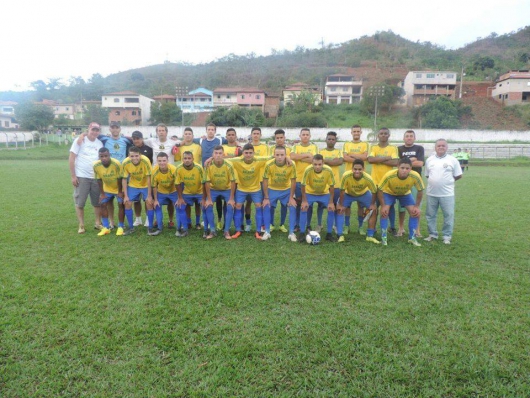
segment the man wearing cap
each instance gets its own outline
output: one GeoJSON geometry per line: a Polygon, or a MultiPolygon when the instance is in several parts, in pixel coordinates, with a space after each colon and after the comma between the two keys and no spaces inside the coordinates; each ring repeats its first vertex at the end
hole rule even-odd
{"type": "Polygon", "coordinates": [[[99,159],[98,151],[103,145],[97,138],[101,130],[99,123],[91,122],[86,135],[86,140],[82,140],[80,144],[75,140],[71,146],[69,158],[69,165],[72,183],[74,187],[74,201],[79,224],[78,233],[80,234],[85,233],[84,208],[87,199],[90,194],[91,203],[94,208],[95,218],[95,228],[101,229],[101,220],[99,200],[100,192],[98,183],[94,176],[93,163],[99,159]]]}

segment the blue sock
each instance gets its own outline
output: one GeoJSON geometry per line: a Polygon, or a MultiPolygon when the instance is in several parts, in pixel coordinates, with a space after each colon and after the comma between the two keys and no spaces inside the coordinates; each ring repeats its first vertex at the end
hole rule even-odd
{"type": "MultiPolygon", "coordinates": [[[[256,226],[256,230],[259,231],[264,224],[263,223],[263,209],[260,205],[260,207],[256,207],[255,214],[256,226]]],[[[270,229],[270,224],[269,226],[269,231],[270,229]]]]}
{"type": "Polygon", "coordinates": [[[327,233],[332,233],[332,229],[334,224],[335,217],[335,213],[332,211],[328,211],[327,226],[327,233]]]}
{"type": "Polygon", "coordinates": [[[294,233],[294,229],[296,225],[296,207],[294,206],[289,206],[289,234],[290,234],[294,233]]]}
{"type": "Polygon", "coordinates": [[[411,239],[415,237],[415,231],[417,230],[419,222],[419,218],[415,217],[416,218],[410,217],[409,220],[409,239],[411,239]]]}
{"type": "Polygon", "coordinates": [[[388,222],[388,218],[381,218],[380,223],[382,231],[381,232],[382,237],[386,237],[387,236],[388,222]]]}
{"type": "Polygon", "coordinates": [[[375,233],[375,229],[369,229],[371,228],[367,229],[367,236],[369,237],[373,237],[375,233]]]}
{"type": "Polygon", "coordinates": [[[229,232],[233,217],[234,217],[234,208],[231,206],[227,206],[226,209],[225,219],[224,230],[225,232],[229,232]]]}
{"type": "Polygon", "coordinates": [[[196,215],[195,218],[195,225],[200,225],[200,215],[196,215]]]}
{"type": "MultiPolygon", "coordinates": [[[[318,225],[322,225],[322,221],[324,208],[323,206],[319,205],[317,209],[317,215],[318,225]]],[[[329,214],[328,212],[328,216],[329,218],[329,214]]],[[[329,221],[328,222],[329,224],[329,221]]]]}
{"type": "Polygon", "coordinates": [[[188,219],[186,213],[186,205],[184,205],[177,208],[177,209],[179,220],[180,218],[181,228],[185,231],[189,230],[188,229],[188,225],[192,222],[188,219]]]}
{"type": "Polygon", "coordinates": [[[109,224],[108,217],[106,218],[102,218],[102,225],[106,228],[108,229],[109,228],[109,224]]]}
{"type": "Polygon", "coordinates": [[[352,216],[345,216],[345,223],[346,227],[349,227],[350,225],[350,217],[352,216]]]}
{"type": "Polygon", "coordinates": [[[359,216],[357,217],[358,219],[358,225],[360,229],[363,225],[364,216],[363,218],[363,216],[359,216]]]}
{"type": "Polygon", "coordinates": [[[275,208],[268,206],[267,206],[262,209],[263,219],[263,220],[265,227],[265,229],[267,233],[270,233],[271,217],[271,216],[273,213],[275,208]]]}
{"type": "Polygon", "coordinates": [[[283,205],[281,205],[281,220],[280,225],[284,225],[286,220],[287,212],[287,206],[283,205]]]}
{"type": "MultiPolygon", "coordinates": [[[[266,222],[265,226],[267,229],[267,220],[269,220],[269,225],[273,225],[274,227],[274,223],[275,213],[276,207],[268,206],[266,207],[269,208],[270,208],[270,214],[267,218],[265,215],[265,212],[263,217],[265,224],[266,222]]],[[[265,207],[263,211],[267,211],[265,209],[265,207]]],[[[268,232],[270,232],[269,230],[268,232]]]]}
{"type": "Polygon", "coordinates": [[[305,233],[306,227],[307,225],[308,211],[301,211],[300,214],[300,231],[301,233],[305,233]]]}
{"type": "Polygon", "coordinates": [[[343,234],[344,218],[345,218],[344,214],[335,213],[335,218],[337,229],[337,235],[339,235],[339,236],[343,234]]]}
{"type": "Polygon", "coordinates": [[[390,224],[391,229],[395,229],[395,215],[396,217],[395,210],[395,206],[391,206],[389,211],[389,215],[388,217],[390,224]]]}
{"type": "Polygon", "coordinates": [[[214,215],[213,206],[210,206],[203,210],[203,212],[205,221],[204,226],[205,224],[205,231],[207,230],[207,226],[212,226],[212,231],[210,232],[215,232],[214,225],[215,227],[214,215]]]}
{"type": "Polygon", "coordinates": [[[155,211],[158,227],[159,230],[162,230],[163,226],[163,214],[161,206],[160,205],[156,207],[155,211]]]}
{"type": "Polygon", "coordinates": [[[154,210],[147,210],[148,223],[149,227],[147,228],[151,229],[153,228],[154,216],[154,210]]]}
{"type": "Polygon", "coordinates": [[[237,209],[236,207],[234,217],[234,221],[236,232],[241,231],[242,219],[242,209],[237,209]]]}
{"type": "Polygon", "coordinates": [[[133,218],[133,210],[131,209],[125,209],[125,215],[127,219],[128,224],[130,229],[134,228],[133,223],[134,225],[133,218]]]}

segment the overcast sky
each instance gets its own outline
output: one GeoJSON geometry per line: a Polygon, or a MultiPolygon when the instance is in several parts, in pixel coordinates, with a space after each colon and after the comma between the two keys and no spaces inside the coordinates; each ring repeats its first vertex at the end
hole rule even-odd
{"type": "Polygon", "coordinates": [[[530,24],[530,0],[488,0],[476,1],[450,0],[431,2],[383,0],[369,2],[328,0],[324,1],[274,0],[259,2],[236,0],[168,1],[80,0],[16,0],[3,2],[0,29],[3,38],[0,50],[0,90],[25,90],[32,81],[60,77],[65,84],[71,76],[80,76],[87,79],[94,73],[106,75],[139,67],[162,63],[166,60],[173,62],[183,61],[192,63],[209,62],[231,53],[242,55],[254,52],[258,55],[268,55],[272,50],[292,50],[297,46],[317,49],[323,39],[325,44],[340,43],[389,29],[407,39],[431,42],[455,49],[493,32],[505,34],[530,24]]]}

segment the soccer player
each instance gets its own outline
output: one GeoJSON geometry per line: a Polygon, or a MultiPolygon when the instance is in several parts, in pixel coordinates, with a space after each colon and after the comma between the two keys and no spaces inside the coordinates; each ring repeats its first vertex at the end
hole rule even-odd
{"type": "Polygon", "coordinates": [[[163,229],[163,217],[162,206],[173,204],[177,201],[176,178],[176,166],[168,163],[168,155],[161,151],[157,156],[157,165],[153,167],[152,182],[153,197],[154,199],[153,206],[155,211],[157,222],[157,229],[150,232],[149,235],[154,236],[159,235],[163,229]]]}
{"type": "Polygon", "coordinates": [[[327,207],[328,211],[328,216],[326,240],[333,241],[332,231],[335,207],[334,204],[334,188],[335,182],[333,172],[329,166],[324,165],[323,155],[317,153],[313,158],[312,165],[305,169],[303,178],[301,184],[302,199],[300,221],[300,230],[299,241],[305,241],[305,234],[306,230],[308,209],[315,203],[327,207]]]}
{"type": "Polygon", "coordinates": [[[236,231],[231,239],[236,239],[241,236],[242,214],[242,210],[243,204],[248,197],[255,205],[256,211],[255,217],[256,219],[256,238],[261,240],[261,236],[259,233],[260,226],[263,225],[263,213],[262,209],[263,195],[260,183],[263,169],[266,161],[270,159],[269,157],[255,157],[254,152],[253,145],[249,143],[243,147],[243,158],[233,158],[227,161],[232,164],[237,175],[237,187],[235,197],[236,206],[235,211],[234,220],[236,231]]]}
{"type": "MultiPolygon", "coordinates": [[[[216,137],[216,125],[210,122],[206,127],[206,139],[198,138],[194,139],[194,142],[199,144],[202,149],[202,155],[201,164],[206,167],[212,160],[214,148],[218,145],[222,145],[227,143],[226,139],[216,137]]],[[[197,158],[197,162],[199,161],[197,158]]]]}
{"type": "Polygon", "coordinates": [[[469,164],[469,160],[471,156],[470,151],[466,148],[462,154],[463,160],[462,166],[461,166],[463,171],[465,167],[466,172],[468,170],[469,164]]]}
{"type": "MultiPolygon", "coordinates": [[[[214,148],[213,155],[213,162],[205,169],[204,198],[204,211],[209,225],[214,226],[213,203],[217,203],[217,198],[221,197],[225,200],[227,207],[225,218],[225,222],[222,226],[224,230],[224,238],[230,241],[231,237],[229,232],[234,212],[235,202],[235,193],[236,181],[234,169],[230,163],[224,159],[224,150],[223,146],[219,145],[214,148]]],[[[206,239],[214,238],[215,233],[212,228],[206,239]]]]}
{"type": "MultiPolygon", "coordinates": [[[[340,175],[340,167],[344,162],[342,151],[335,148],[337,141],[337,133],[333,131],[328,131],[326,138],[326,148],[320,150],[320,154],[323,156],[324,164],[328,166],[332,169],[334,177],[336,183],[339,184],[341,180],[340,175]]],[[[318,221],[317,232],[321,232],[322,228],[322,217],[324,206],[318,205],[317,218],[318,221]]],[[[340,195],[340,188],[336,185],[334,195],[334,205],[337,205],[340,195]]],[[[334,224],[336,220],[331,220],[333,223],[334,224]]]]}
{"type": "MultiPolygon", "coordinates": [[[[343,148],[343,154],[344,162],[349,164],[351,163],[353,168],[353,162],[357,159],[361,159],[364,163],[367,159],[369,151],[369,145],[367,142],[361,141],[362,129],[360,125],[356,124],[351,129],[352,141],[346,142],[343,148]]],[[[346,208],[345,214],[345,224],[344,233],[345,235],[349,233],[350,223],[351,208],[346,208]]],[[[357,215],[359,228],[361,230],[364,217],[360,201],[358,203],[357,215]]],[[[345,168],[348,169],[349,165],[345,168]]]]}
{"type": "Polygon", "coordinates": [[[464,171],[463,167],[464,157],[464,153],[461,148],[458,148],[454,154],[453,155],[459,162],[460,165],[462,170],[462,175],[464,171]]]}
{"type": "Polygon", "coordinates": [[[118,160],[111,158],[109,148],[103,147],[98,150],[99,156],[99,160],[95,162],[93,166],[95,178],[98,182],[100,190],[100,202],[103,227],[97,236],[102,236],[110,234],[110,227],[107,208],[107,203],[112,201],[115,196],[117,200],[119,209],[118,216],[119,225],[116,232],[117,237],[123,235],[124,231],[124,211],[122,185],[122,169],[121,164],[118,160]]]}
{"type": "Polygon", "coordinates": [[[461,167],[457,159],[447,153],[448,145],[446,139],[438,139],[435,144],[435,155],[430,156],[426,161],[425,172],[428,180],[427,191],[426,217],[428,225],[429,235],[425,240],[429,242],[438,239],[437,224],[437,214],[439,206],[442,211],[444,220],[442,231],[444,244],[451,244],[454,221],[454,216],[455,198],[454,189],[455,181],[463,177],[461,167]]]}
{"type": "MultiPolygon", "coordinates": [[[[371,176],[378,187],[382,181],[383,176],[389,171],[397,166],[399,157],[397,147],[389,144],[390,132],[388,128],[384,127],[378,131],[378,144],[371,146],[370,153],[367,159],[372,166],[371,176]]],[[[391,230],[392,234],[397,234],[397,230],[395,228],[395,210],[393,206],[390,209],[390,215],[389,215],[391,230]]],[[[358,221],[361,225],[362,220],[358,221]]]]}
{"type": "Polygon", "coordinates": [[[415,246],[422,246],[417,240],[415,235],[418,224],[420,213],[420,207],[423,194],[424,186],[423,180],[419,174],[412,170],[412,163],[410,159],[404,157],[398,160],[398,168],[390,171],[385,174],[378,188],[378,196],[381,207],[381,218],[380,222],[382,231],[382,244],[387,246],[387,234],[389,210],[394,204],[397,199],[401,206],[406,208],[409,214],[409,238],[408,242],[415,246]],[[415,200],[411,193],[411,189],[414,185],[418,191],[415,200]]]}
{"type": "MultiPolygon", "coordinates": [[[[313,156],[319,153],[318,146],[310,142],[311,134],[309,128],[302,128],[299,135],[300,139],[300,143],[295,145],[292,149],[290,156],[291,160],[294,161],[297,173],[295,197],[297,202],[297,218],[296,225],[300,228],[300,213],[302,198],[301,185],[305,170],[308,167],[312,164],[313,156]]],[[[303,229],[301,232],[305,232],[303,229]]]]}
{"type": "MultiPolygon", "coordinates": [[[[202,149],[200,145],[194,142],[194,137],[193,130],[189,127],[185,127],[183,135],[183,140],[180,145],[173,148],[173,152],[175,156],[175,162],[181,162],[183,157],[180,155],[186,151],[192,152],[194,161],[202,158],[202,149]]],[[[201,212],[201,207],[199,203],[195,203],[195,228],[199,231],[201,228],[200,222],[201,212]]],[[[191,221],[191,207],[186,207],[187,217],[188,220],[191,221]]],[[[190,226],[188,224],[188,229],[190,226]]]]}
{"type": "MultiPolygon", "coordinates": [[[[193,153],[189,151],[185,151],[182,155],[182,164],[177,167],[176,172],[176,180],[178,199],[176,203],[177,210],[181,227],[175,234],[178,237],[184,237],[188,236],[188,222],[186,212],[186,207],[191,206],[197,203],[201,204],[203,200],[204,169],[200,164],[194,163],[193,153]]],[[[205,232],[203,237],[208,237],[206,222],[204,224],[205,232]]]]}
{"type": "Polygon", "coordinates": [[[355,159],[352,166],[352,170],[345,172],[341,180],[340,189],[340,197],[337,206],[336,216],[337,224],[337,233],[339,237],[338,242],[344,242],[343,230],[345,210],[349,208],[353,202],[357,202],[360,209],[367,209],[371,214],[369,218],[366,241],[377,244],[381,243],[374,237],[375,231],[375,227],[377,219],[377,208],[376,203],[377,191],[377,187],[370,175],[364,171],[364,161],[360,159],[355,159]]]}
{"type": "MultiPolygon", "coordinates": [[[[290,158],[291,149],[285,145],[285,131],[282,129],[277,129],[274,133],[275,146],[270,147],[269,155],[274,157],[275,148],[279,147],[284,147],[286,151],[287,158],[290,158]]],[[[279,230],[285,233],[289,231],[285,226],[285,222],[287,214],[287,207],[281,202],[281,208],[280,225],[279,230]]],[[[270,230],[273,231],[274,229],[275,206],[271,206],[271,225],[270,230]]]]}
{"type": "MultiPolygon", "coordinates": [[[[404,134],[403,141],[404,139],[404,145],[398,147],[398,151],[399,157],[406,157],[410,159],[412,164],[412,170],[416,172],[421,176],[422,174],[422,168],[424,164],[424,147],[415,143],[416,136],[414,130],[407,130],[404,134]]],[[[404,232],[405,208],[400,206],[399,211],[399,227],[396,236],[402,236],[404,232]]],[[[416,237],[421,239],[420,224],[418,221],[418,227],[416,231],[416,237]]],[[[416,188],[412,186],[412,195],[416,197],[416,188]]]]}
{"type": "Polygon", "coordinates": [[[97,138],[101,130],[99,124],[92,122],[88,128],[87,139],[80,144],[75,140],[72,144],[69,156],[69,166],[72,184],[74,187],[74,194],[73,194],[77,217],[79,225],[78,230],[79,235],[85,233],[84,212],[84,207],[89,194],[91,203],[94,208],[95,220],[95,229],[101,229],[101,217],[99,199],[100,194],[99,190],[99,186],[94,176],[93,163],[98,160],[98,150],[104,145],[97,138]]]}
{"type": "Polygon", "coordinates": [[[294,198],[296,186],[296,168],[294,164],[288,166],[286,162],[287,156],[285,147],[281,146],[276,146],[274,150],[274,159],[267,162],[265,168],[263,178],[263,191],[264,195],[263,202],[263,210],[265,227],[265,231],[260,240],[267,240],[271,238],[271,218],[278,201],[285,207],[289,206],[289,232],[288,239],[295,242],[298,241],[294,233],[294,229],[296,222],[296,202],[294,198]]]}
{"type": "Polygon", "coordinates": [[[147,209],[148,227],[148,234],[152,233],[154,216],[153,204],[151,186],[151,182],[152,168],[148,158],[140,154],[140,150],[134,146],[129,149],[129,157],[125,159],[122,165],[123,175],[122,182],[124,197],[125,215],[128,222],[129,228],[123,235],[129,235],[135,232],[133,220],[133,213],[132,206],[133,202],[144,200],[147,209]]]}
{"type": "Polygon", "coordinates": [[[226,132],[226,138],[227,144],[222,145],[225,158],[229,158],[238,157],[242,155],[242,150],[238,143],[237,138],[237,131],[233,128],[228,128],[226,132]]]}
{"type": "MultiPolygon", "coordinates": [[[[133,145],[140,149],[140,154],[147,157],[153,165],[153,149],[149,146],[145,145],[143,135],[140,131],[136,130],[132,134],[132,139],[133,145]]],[[[135,202],[134,205],[135,220],[133,226],[139,226],[143,224],[141,216],[141,212],[142,210],[141,206],[141,202],[135,202]]],[[[170,224],[174,227],[174,223],[171,222],[170,224]]],[[[147,214],[147,208],[146,211],[147,214]]]]}

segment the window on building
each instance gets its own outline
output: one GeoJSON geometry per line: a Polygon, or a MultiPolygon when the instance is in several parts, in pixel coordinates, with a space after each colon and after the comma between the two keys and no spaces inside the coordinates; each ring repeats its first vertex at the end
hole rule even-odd
{"type": "Polygon", "coordinates": [[[230,95],[226,95],[226,99],[230,99],[230,95]]]}
{"type": "Polygon", "coordinates": [[[217,98],[220,99],[221,97],[221,95],[217,95],[217,98]]]}
{"type": "Polygon", "coordinates": [[[335,92],[336,91],[336,87],[332,87],[330,88],[331,92],[335,92]]]}
{"type": "Polygon", "coordinates": [[[206,100],[206,98],[200,98],[200,102],[205,102],[206,100]]]}
{"type": "Polygon", "coordinates": [[[138,110],[138,116],[141,116],[141,110],[138,110]]]}
{"type": "Polygon", "coordinates": [[[4,127],[8,128],[9,126],[9,121],[4,121],[4,127]]]}
{"type": "Polygon", "coordinates": [[[134,117],[136,115],[136,111],[132,111],[131,115],[132,114],[134,117]]]}
{"type": "Polygon", "coordinates": [[[182,102],[187,102],[188,99],[186,98],[182,98],[182,102]]]}
{"type": "Polygon", "coordinates": [[[120,115],[120,111],[115,111],[115,115],[118,116],[120,115]]]}
{"type": "Polygon", "coordinates": [[[125,98],[125,103],[139,103],[139,98],[125,98]]]}
{"type": "Polygon", "coordinates": [[[113,99],[114,103],[118,103],[119,102],[119,98],[114,98],[114,101],[113,99]]]}
{"type": "Polygon", "coordinates": [[[435,78],[435,74],[433,73],[427,73],[426,76],[428,78],[435,78]]]}
{"type": "Polygon", "coordinates": [[[261,95],[256,95],[256,99],[260,99],[261,97],[261,95]]]}
{"type": "Polygon", "coordinates": [[[68,111],[69,111],[69,107],[66,107],[65,110],[68,111]]]}
{"type": "Polygon", "coordinates": [[[422,74],[421,73],[417,73],[416,75],[416,79],[417,78],[421,79],[422,78],[422,74]]]}
{"type": "Polygon", "coordinates": [[[455,77],[454,74],[447,74],[447,76],[446,77],[451,79],[455,77]]]}
{"type": "Polygon", "coordinates": [[[245,95],[241,95],[241,99],[245,99],[245,95]]]}

